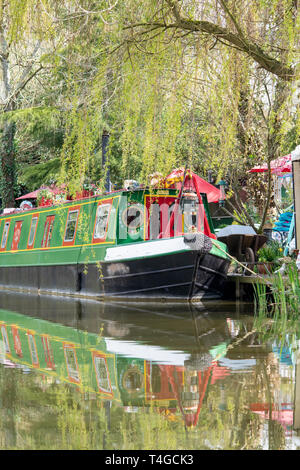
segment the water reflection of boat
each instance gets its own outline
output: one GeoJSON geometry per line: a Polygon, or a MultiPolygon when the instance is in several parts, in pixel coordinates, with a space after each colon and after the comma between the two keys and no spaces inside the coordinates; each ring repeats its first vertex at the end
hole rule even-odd
{"type": "Polygon", "coordinates": [[[180,411],[187,426],[196,425],[203,401],[209,392],[210,386],[230,374],[230,368],[220,364],[219,359],[226,354],[228,346],[237,333],[227,321],[218,315],[207,315],[205,310],[194,312],[187,319],[187,312],[173,311],[174,323],[164,309],[151,315],[148,305],[144,310],[139,304],[139,316],[129,306],[127,312],[125,304],[121,322],[119,312],[115,313],[118,323],[111,319],[116,308],[120,306],[95,303],[74,301],[43,297],[31,297],[1,294],[0,324],[2,348],[2,359],[42,373],[65,383],[73,384],[85,391],[95,394],[104,400],[117,400],[130,409],[141,406],[155,406],[161,413],[180,411]],[[181,323],[180,333],[176,333],[176,320],[181,323]],[[156,324],[153,329],[154,317],[156,324]]]}
{"type": "MultiPolygon", "coordinates": [[[[225,341],[230,341],[234,334],[229,327],[226,321],[226,315],[221,322],[219,317],[224,315],[224,302],[194,303],[188,306],[183,306],[177,303],[171,304],[144,303],[98,302],[51,296],[25,295],[21,293],[0,291],[0,304],[1,308],[38,318],[44,319],[98,334],[101,329],[103,336],[116,339],[139,340],[150,344],[182,348],[189,351],[194,349],[207,351],[212,347],[225,341]]],[[[228,304],[227,310],[231,308],[231,313],[235,312],[235,304],[228,304]]]]}

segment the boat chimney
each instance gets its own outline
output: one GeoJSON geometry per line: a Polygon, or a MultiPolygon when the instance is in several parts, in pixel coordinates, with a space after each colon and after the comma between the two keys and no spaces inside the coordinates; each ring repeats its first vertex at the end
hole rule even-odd
{"type": "Polygon", "coordinates": [[[109,192],[111,190],[110,175],[109,169],[107,166],[107,154],[109,139],[109,135],[108,131],[104,129],[102,135],[102,168],[105,172],[105,190],[109,192]]]}

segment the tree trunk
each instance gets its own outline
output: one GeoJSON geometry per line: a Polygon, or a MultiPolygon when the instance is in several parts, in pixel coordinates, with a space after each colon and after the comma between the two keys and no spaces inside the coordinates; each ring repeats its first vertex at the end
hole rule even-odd
{"type": "Polygon", "coordinates": [[[4,122],[2,129],[0,144],[1,172],[2,172],[1,187],[2,207],[5,208],[11,207],[15,207],[15,194],[16,174],[14,136],[15,138],[15,122],[8,120],[4,122]]]}

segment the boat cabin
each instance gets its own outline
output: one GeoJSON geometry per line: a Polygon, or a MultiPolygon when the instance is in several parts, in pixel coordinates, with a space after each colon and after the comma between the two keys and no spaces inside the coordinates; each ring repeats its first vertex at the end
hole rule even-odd
{"type": "Polygon", "coordinates": [[[20,290],[90,297],[157,298],[189,298],[197,289],[202,295],[220,297],[229,263],[224,246],[216,240],[205,193],[191,187],[180,189],[175,187],[124,189],[99,195],[41,206],[35,209],[17,210],[0,216],[0,286],[20,290]],[[191,248],[188,240],[196,238],[203,245],[191,248]],[[198,277],[194,274],[196,261],[198,277]],[[204,242],[206,252],[203,256],[204,242]]]}
{"type": "Polygon", "coordinates": [[[67,253],[67,248],[79,249],[107,244],[119,244],[173,237],[192,230],[203,231],[209,235],[213,233],[213,228],[209,213],[206,195],[202,194],[203,205],[198,203],[196,195],[191,193],[183,195],[180,205],[176,202],[178,198],[178,189],[151,190],[140,189],[132,191],[121,191],[85,199],[23,211],[17,211],[0,217],[0,263],[2,264],[3,255],[21,254],[18,258],[30,261],[36,252],[40,255],[46,251],[52,250],[67,253]],[[170,219],[173,212],[175,213],[174,220],[170,226],[170,219]]]}

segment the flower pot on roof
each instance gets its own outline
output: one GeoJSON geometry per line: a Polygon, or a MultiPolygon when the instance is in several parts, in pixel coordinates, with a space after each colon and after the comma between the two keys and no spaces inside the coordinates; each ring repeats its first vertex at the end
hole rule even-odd
{"type": "Polygon", "coordinates": [[[41,189],[38,194],[37,197],[37,203],[38,207],[42,207],[49,206],[53,205],[54,197],[53,193],[48,189],[41,189]]]}
{"type": "Polygon", "coordinates": [[[102,193],[98,187],[95,184],[91,183],[84,183],[81,190],[76,192],[75,197],[75,199],[80,199],[92,197],[96,195],[98,195],[102,193]]]}

